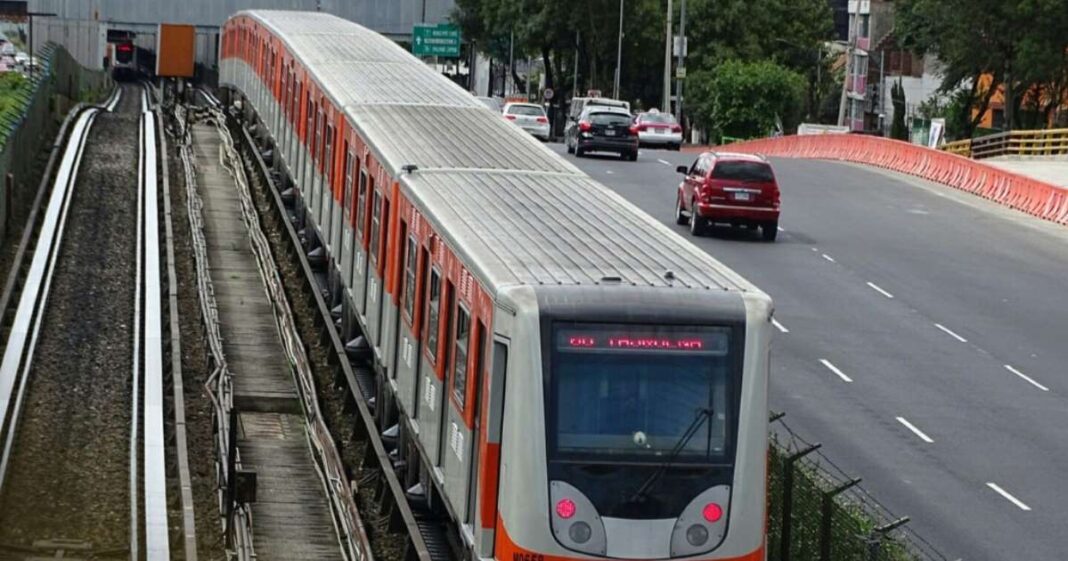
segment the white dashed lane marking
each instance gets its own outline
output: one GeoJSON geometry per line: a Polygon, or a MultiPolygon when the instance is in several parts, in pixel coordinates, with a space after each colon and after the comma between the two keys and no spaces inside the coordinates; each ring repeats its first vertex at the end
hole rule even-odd
{"type": "Polygon", "coordinates": [[[1027,511],[1031,511],[1031,507],[1021,501],[1006,491],[994,482],[988,482],[987,486],[1022,510],[1027,511]]]}
{"type": "Polygon", "coordinates": [[[962,343],[967,343],[967,339],[963,337],[939,323],[933,324],[940,330],[962,343]]]}
{"type": "Polygon", "coordinates": [[[789,329],[788,329],[781,323],[776,319],[774,317],[772,320],[773,325],[780,331],[783,333],[789,333],[789,329]]]}
{"type": "Polygon", "coordinates": [[[839,369],[836,366],[826,359],[820,359],[821,364],[830,370],[845,382],[850,383],[854,381],[839,369]]]}
{"type": "Polygon", "coordinates": [[[1046,392],[1050,391],[1049,388],[1041,384],[1012,366],[1008,364],[1004,365],[1005,369],[1026,381],[1042,391],[1046,392]]]}
{"type": "Polygon", "coordinates": [[[871,288],[886,297],[891,299],[894,298],[893,294],[883,289],[877,285],[871,282],[865,283],[871,288]]]}
{"type": "Polygon", "coordinates": [[[931,438],[918,428],[903,417],[900,416],[895,419],[907,428],[917,436],[924,441],[928,443],[932,443],[935,442],[931,438]]]}

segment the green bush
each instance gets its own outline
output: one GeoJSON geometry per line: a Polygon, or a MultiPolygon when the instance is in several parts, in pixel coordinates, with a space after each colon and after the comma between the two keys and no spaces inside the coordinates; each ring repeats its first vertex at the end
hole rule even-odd
{"type": "Polygon", "coordinates": [[[769,136],[780,122],[786,131],[796,128],[804,105],[805,81],[801,75],[771,61],[745,62],[730,59],[712,70],[694,73],[687,81],[691,114],[699,125],[707,129],[717,138],[724,136],[747,138],[769,136]]]}

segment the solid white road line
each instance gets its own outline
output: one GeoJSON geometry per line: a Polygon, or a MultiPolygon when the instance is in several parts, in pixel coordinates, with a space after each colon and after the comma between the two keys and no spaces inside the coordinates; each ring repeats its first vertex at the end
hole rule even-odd
{"type": "Polygon", "coordinates": [[[845,382],[850,383],[854,381],[851,378],[845,374],[829,361],[826,359],[820,359],[820,361],[823,365],[834,373],[838,376],[845,382]]]}
{"type": "Polygon", "coordinates": [[[657,161],[662,164],[667,166],[671,166],[671,163],[663,159],[658,159],[657,161]]]}
{"type": "Polygon", "coordinates": [[[781,323],[776,319],[772,317],[772,322],[775,327],[783,333],[789,333],[789,329],[788,329],[781,323]]]}
{"type": "Polygon", "coordinates": [[[988,481],[987,486],[1015,505],[1022,510],[1031,512],[1032,508],[1007,492],[995,483],[988,481]]]}
{"type": "Polygon", "coordinates": [[[871,282],[865,283],[871,288],[886,297],[892,299],[895,297],[892,294],[871,282]]]}
{"type": "Polygon", "coordinates": [[[1042,391],[1049,392],[1049,388],[1041,384],[1036,381],[1010,365],[1006,364],[1004,366],[1007,370],[1028,382],[1036,387],[1042,391]]]}
{"type": "Polygon", "coordinates": [[[836,262],[835,259],[828,255],[828,254],[825,253],[821,255],[824,259],[830,262],[834,263],[836,262]]]}
{"type": "Polygon", "coordinates": [[[903,417],[899,416],[895,419],[907,428],[924,441],[928,443],[933,443],[934,441],[927,435],[903,417]]]}
{"type": "Polygon", "coordinates": [[[957,340],[962,343],[967,343],[967,339],[963,337],[942,325],[938,323],[933,324],[940,330],[944,332],[957,340]]]}

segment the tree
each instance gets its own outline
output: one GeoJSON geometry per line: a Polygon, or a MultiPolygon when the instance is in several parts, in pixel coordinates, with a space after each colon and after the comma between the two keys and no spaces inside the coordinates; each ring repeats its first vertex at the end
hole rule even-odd
{"type": "Polygon", "coordinates": [[[953,92],[963,88],[969,92],[970,106],[977,109],[964,130],[969,137],[989,107],[991,100],[999,90],[1004,92],[1006,127],[1015,127],[1021,102],[1045,99],[1050,111],[1063,99],[1064,88],[1068,88],[1065,55],[1068,45],[1068,0],[898,0],[896,10],[896,30],[906,48],[935,53],[944,65],[943,92],[953,92]]]}
{"type": "Polygon", "coordinates": [[[891,138],[905,141],[909,141],[909,131],[906,122],[906,98],[903,86],[900,79],[891,87],[891,95],[894,112],[891,130],[891,138]]]}
{"type": "Polygon", "coordinates": [[[735,60],[728,60],[716,66],[715,70],[703,70],[696,73],[688,83],[690,87],[691,113],[698,124],[710,130],[714,135],[747,138],[766,136],[775,128],[778,119],[787,131],[796,128],[804,101],[805,80],[800,74],[772,61],[746,62],[735,60]]]}

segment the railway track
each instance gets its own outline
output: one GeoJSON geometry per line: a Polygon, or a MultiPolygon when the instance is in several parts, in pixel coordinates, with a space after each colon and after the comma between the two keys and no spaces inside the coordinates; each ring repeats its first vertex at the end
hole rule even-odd
{"type": "Polygon", "coordinates": [[[10,558],[63,552],[90,558],[170,559],[179,550],[193,560],[191,503],[189,499],[180,396],[168,394],[175,372],[169,354],[175,348],[173,286],[175,282],[168,213],[161,213],[161,192],[166,190],[166,173],[157,116],[145,87],[122,86],[103,107],[81,106],[64,125],[44,177],[41,189],[0,302],[10,323],[6,330],[0,380],[0,550],[10,558]],[[182,521],[171,530],[170,516],[182,521]]]}

